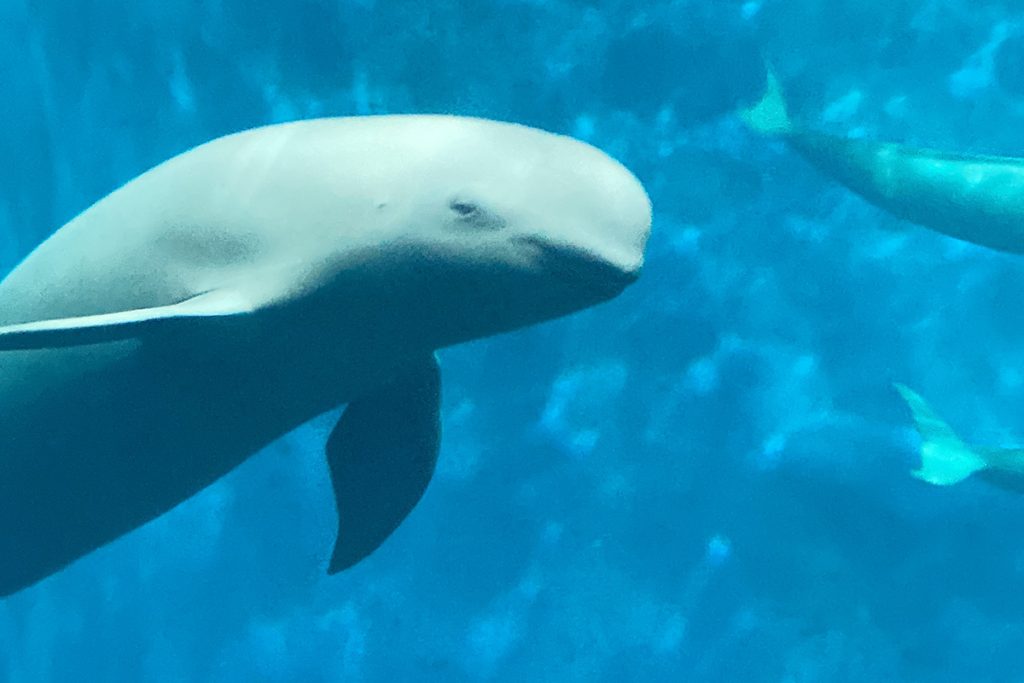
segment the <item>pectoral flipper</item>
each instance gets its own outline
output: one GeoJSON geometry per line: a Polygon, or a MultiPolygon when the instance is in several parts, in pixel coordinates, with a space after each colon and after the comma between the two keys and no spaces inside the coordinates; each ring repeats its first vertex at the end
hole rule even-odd
{"type": "Polygon", "coordinates": [[[349,404],[328,440],[327,454],[339,517],[337,540],[328,570],[332,574],[351,567],[377,549],[403,521],[422,497],[434,472],[440,443],[440,371],[436,360],[432,355],[386,386],[349,404]]]}

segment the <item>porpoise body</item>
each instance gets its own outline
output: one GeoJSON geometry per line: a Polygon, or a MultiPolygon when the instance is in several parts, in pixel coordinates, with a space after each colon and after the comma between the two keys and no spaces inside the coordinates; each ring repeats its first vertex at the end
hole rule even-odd
{"type": "Polygon", "coordinates": [[[277,438],[327,410],[348,404],[326,447],[338,506],[340,531],[328,571],[348,568],[378,547],[418,502],[432,475],[439,445],[440,377],[434,350],[565,315],[613,298],[638,276],[651,221],[650,202],[637,178],[603,152],[577,140],[513,124],[446,116],[383,116],[309,120],[254,129],[214,140],[155,167],[99,201],[52,235],[0,283],[0,596],[18,591],[165,512],[215,481],[277,438]]]}
{"type": "Polygon", "coordinates": [[[962,154],[892,143],[845,137],[816,131],[796,124],[790,119],[779,82],[769,70],[767,93],[757,105],[741,113],[741,117],[753,131],[785,140],[787,145],[827,176],[841,183],[868,201],[900,218],[964,241],[1011,253],[1024,253],[1024,157],[962,154]]]}

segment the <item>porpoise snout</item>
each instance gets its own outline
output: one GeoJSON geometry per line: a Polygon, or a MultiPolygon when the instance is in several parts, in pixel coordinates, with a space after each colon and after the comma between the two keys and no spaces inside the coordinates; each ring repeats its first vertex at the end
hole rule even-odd
{"type": "Polygon", "coordinates": [[[607,265],[618,271],[616,277],[628,284],[636,280],[643,266],[644,254],[652,223],[652,205],[648,195],[639,179],[621,163],[603,152],[598,152],[600,158],[593,162],[592,175],[595,182],[594,193],[594,241],[586,246],[607,265]]]}
{"type": "Polygon", "coordinates": [[[605,296],[614,296],[638,279],[641,268],[640,263],[625,265],[622,261],[609,260],[602,255],[580,246],[558,243],[538,236],[524,236],[516,239],[517,243],[527,246],[536,253],[536,257],[546,271],[574,286],[605,296]]]}
{"type": "Polygon", "coordinates": [[[533,177],[538,198],[535,205],[546,207],[541,228],[512,238],[531,252],[544,269],[573,286],[609,299],[638,279],[643,263],[643,256],[651,227],[652,209],[648,195],[637,177],[621,163],[596,147],[573,138],[557,137],[558,143],[550,147],[541,171],[533,177]]]}

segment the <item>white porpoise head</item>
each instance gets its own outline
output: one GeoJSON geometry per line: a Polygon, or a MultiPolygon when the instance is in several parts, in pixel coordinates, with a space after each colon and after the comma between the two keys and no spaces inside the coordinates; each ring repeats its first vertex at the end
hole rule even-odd
{"type": "MultiPolygon", "coordinates": [[[[513,124],[445,116],[388,116],[363,119],[369,130],[360,136],[359,175],[367,205],[360,212],[367,249],[343,249],[345,291],[371,286],[358,299],[389,309],[389,321],[401,321],[391,332],[412,337],[434,348],[509,330],[564,315],[613,298],[638,277],[651,224],[651,204],[641,184],[625,167],[597,148],[571,138],[513,124]]],[[[356,153],[347,144],[346,155],[356,153]]]]}

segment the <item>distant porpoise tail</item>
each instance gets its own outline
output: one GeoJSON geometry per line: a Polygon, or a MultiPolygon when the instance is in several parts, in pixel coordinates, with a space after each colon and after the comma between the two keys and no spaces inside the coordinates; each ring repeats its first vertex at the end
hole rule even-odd
{"type": "Polygon", "coordinates": [[[925,482],[942,486],[951,485],[962,481],[974,473],[987,467],[987,463],[981,454],[964,443],[954,432],[950,426],[939,417],[921,396],[901,383],[893,385],[910,407],[916,427],[921,437],[921,467],[911,473],[925,482]]]}
{"type": "Polygon", "coordinates": [[[749,128],[758,133],[771,136],[779,136],[787,134],[793,129],[788,113],[783,92],[780,84],[772,69],[768,66],[767,73],[767,89],[762,99],[754,107],[739,111],[739,116],[749,128]]]}

